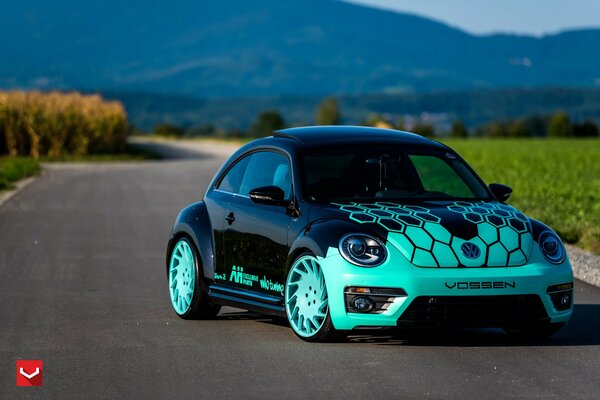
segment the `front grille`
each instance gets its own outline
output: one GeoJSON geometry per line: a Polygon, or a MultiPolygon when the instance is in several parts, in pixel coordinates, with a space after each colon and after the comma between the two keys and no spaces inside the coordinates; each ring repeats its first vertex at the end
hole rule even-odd
{"type": "Polygon", "coordinates": [[[456,325],[476,327],[491,327],[548,320],[548,316],[540,298],[536,295],[499,295],[497,296],[421,296],[416,298],[404,312],[398,320],[398,325],[456,325]]]}

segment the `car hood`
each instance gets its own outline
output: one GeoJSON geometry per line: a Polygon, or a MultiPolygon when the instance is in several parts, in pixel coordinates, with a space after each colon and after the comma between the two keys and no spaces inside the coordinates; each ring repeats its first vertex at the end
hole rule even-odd
{"type": "Polygon", "coordinates": [[[411,205],[388,202],[364,203],[330,203],[326,208],[341,218],[361,224],[367,225],[381,235],[396,248],[414,265],[420,267],[496,267],[519,266],[526,263],[533,243],[530,220],[515,208],[498,202],[432,201],[411,205]]]}

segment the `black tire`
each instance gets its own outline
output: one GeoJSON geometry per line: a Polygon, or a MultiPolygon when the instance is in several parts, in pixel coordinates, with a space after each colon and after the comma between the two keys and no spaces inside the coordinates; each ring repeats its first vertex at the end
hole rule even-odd
{"type": "MultiPolygon", "coordinates": [[[[326,315],[320,328],[313,334],[309,336],[299,334],[295,329],[290,318],[290,313],[288,308],[286,305],[286,316],[294,334],[304,341],[311,342],[328,342],[339,341],[342,336],[340,332],[335,329],[331,320],[329,311],[329,307],[327,307],[326,315]]],[[[314,254],[307,252],[303,252],[294,259],[286,280],[286,289],[284,299],[287,305],[288,292],[287,288],[291,273],[298,260],[305,257],[310,257],[315,258],[314,254]]],[[[327,291],[326,286],[324,287],[325,291],[327,291]]]]}
{"type": "Polygon", "coordinates": [[[181,314],[174,309],[175,312],[180,318],[188,320],[201,319],[211,319],[215,317],[220,310],[221,306],[213,304],[208,294],[208,285],[204,276],[200,260],[199,252],[193,242],[187,237],[184,236],[179,238],[171,250],[168,258],[167,273],[167,280],[169,283],[169,269],[174,250],[179,242],[185,241],[192,251],[193,257],[193,263],[195,276],[194,283],[194,288],[191,302],[187,311],[181,314]]]}
{"type": "Polygon", "coordinates": [[[503,328],[506,333],[512,336],[523,338],[537,339],[541,339],[550,337],[555,335],[566,323],[542,323],[526,326],[509,326],[503,328]]]}

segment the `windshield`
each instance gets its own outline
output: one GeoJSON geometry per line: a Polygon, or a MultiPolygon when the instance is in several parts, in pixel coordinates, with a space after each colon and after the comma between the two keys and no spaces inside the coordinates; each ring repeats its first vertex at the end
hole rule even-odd
{"type": "Polygon", "coordinates": [[[451,152],[420,148],[368,147],[337,148],[336,150],[318,149],[309,150],[302,156],[305,198],[310,201],[382,201],[395,199],[406,200],[490,200],[489,193],[481,182],[464,162],[451,152]]]}

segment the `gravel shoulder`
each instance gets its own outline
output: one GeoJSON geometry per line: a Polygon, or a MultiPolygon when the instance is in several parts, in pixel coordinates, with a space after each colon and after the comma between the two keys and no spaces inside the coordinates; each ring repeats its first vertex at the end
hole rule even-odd
{"type": "Polygon", "coordinates": [[[600,287],[600,256],[594,254],[570,245],[566,245],[569,258],[573,268],[574,277],[590,284],[600,287]]]}

